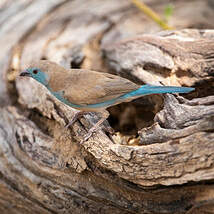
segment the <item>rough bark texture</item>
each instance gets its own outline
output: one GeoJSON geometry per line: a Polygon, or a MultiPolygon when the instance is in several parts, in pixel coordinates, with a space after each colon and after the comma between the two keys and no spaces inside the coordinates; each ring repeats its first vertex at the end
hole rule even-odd
{"type": "MultiPolygon", "coordinates": [[[[214,89],[214,31],[190,29],[161,32],[157,25],[150,20],[127,0],[107,0],[103,1],[95,0],[61,1],[63,0],[35,1],[24,0],[20,1],[5,0],[0,2],[0,64],[1,68],[0,87],[0,213],[147,213],[214,213],[214,89]],[[65,126],[75,111],[59,102],[43,87],[35,81],[17,77],[19,72],[33,59],[42,58],[54,61],[68,68],[84,68],[117,74],[139,83],[192,86],[197,89],[184,97],[176,95],[157,95],[144,97],[132,102],[110,108],[111,117],[103,125],[103,129],[94,134],[87,142],[80,143],[87,131],[98,119],[98,115],[90,114],[83,117],[67,130],[65,126]],[[116,133],[108,133],[112,125],[116,133]]],[[[182,1],[174,1],[175,9],[169,23],[178,28],[214,28],[213,1],[182,1]]],[[[166,1],[149,1],[154,10],[160,13],[164,10],[166,1]]]]}

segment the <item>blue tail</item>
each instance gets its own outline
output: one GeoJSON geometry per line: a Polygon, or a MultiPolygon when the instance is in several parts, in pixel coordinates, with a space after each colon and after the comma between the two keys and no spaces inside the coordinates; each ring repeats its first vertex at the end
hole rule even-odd
{"type": "Polygon", "coordinates": [[[189,87],[184,87],[166,86],[161,86],[147,85],[143,85],[138,89],[122,96],[122,98],[140,97],[140,96],[152,94],[170,93],[188,93],[196,89],[189,87]]]}

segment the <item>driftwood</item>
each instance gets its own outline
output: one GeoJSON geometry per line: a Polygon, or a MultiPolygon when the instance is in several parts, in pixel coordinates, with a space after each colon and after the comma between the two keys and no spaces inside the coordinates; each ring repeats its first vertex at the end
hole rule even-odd
{"type": "MultiPolygon", "coordinates": [[[[145,21],[155,31],[159,31],[156,25],[149,20],[128,1],[124,0],[118,1],[111,0],[75,1],[20,1],[1,1],[0,26],[1,64],[0,92],[0,213],[214,213],[214,170],[213,165],[214,151],[214,31],[190,29],[149,34],[148,27],[141,25],[145,21]],[[83,117],[67,130],[65,126],[75,111],[59,102],[43,87],[33,80],[19,78],[18,73],[33,59],[42,59],[55,61],[66,67],[94,69],[103,72],[110,72],[127,78],[140,84],[145,83],[193,86],[197,90],[184,96],[166,94],[143,97],[135,101],[110,108],[111,118],[103,124],[103,128],[81,145],[80,142],[87,131],[98,119],[97,114],[89,114],[83,117]]],[[[185,25],[179,17],[183,17],[183,10],[178,8],[174,17],[170,21],[175,25],[184,27],[202,25],[213,28],[213,11],[209,8],[213,7],[211,1],[194,1],[194,14],[207,14],[207,20],[201,18],[185,19],[185,25]]],[[[176,5],[192,9],[192,4],[177,0],[176,5]]],[[[157,11],[164,7],[161,2],[156,6],[157,11]]]]}

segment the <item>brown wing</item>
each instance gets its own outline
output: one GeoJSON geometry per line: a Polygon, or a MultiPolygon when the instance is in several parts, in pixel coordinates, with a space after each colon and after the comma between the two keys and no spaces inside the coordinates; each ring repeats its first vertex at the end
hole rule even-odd
{"type": "Polygon", "coordinates": [[[51,72],[51,78],[49,84],[51,88],[55,91],[63,91],[64,97],[72,103],[82,105],[93,104],[102,102],[116,98],[131,91],[138,89],[140,87],[134,83],[126,79],[113,75],[107,73],[103,73],[94,71],[86,70],[73,69],[71,70],[62,70],[59,72],[51,72]]]}

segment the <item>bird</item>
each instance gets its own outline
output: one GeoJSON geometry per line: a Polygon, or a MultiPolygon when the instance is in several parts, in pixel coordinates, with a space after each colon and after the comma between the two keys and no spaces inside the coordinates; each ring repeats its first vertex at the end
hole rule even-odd
{"type": "Polygon", "coordinates": [[[167,86],[146,84],[144,85],[139,85],[125,78],[115,75],[96,71],[83,69],[66,69],[54,62],[47,60],[39,60],[37,61],[33,61],[25,70],[20,73],[20,76],[33,78],[48,89],[52,95],[56,97],[58,100],[72,108],[79,110],[71,119],[71,120],[66,127],[70,126],[79,118],[86,113],[95,112],[99,113],[101,117],[98,121],[88,132],[84,139],[84,141],[88,140],[94,132],[98,130],[103,122],[108,118],[109,114],[107,110],[108,107],[116,105],[123,102],[129,102],[145,95],[169,93],[188,93],[196,89],[189,87],[167,86]]]}

